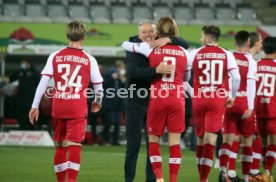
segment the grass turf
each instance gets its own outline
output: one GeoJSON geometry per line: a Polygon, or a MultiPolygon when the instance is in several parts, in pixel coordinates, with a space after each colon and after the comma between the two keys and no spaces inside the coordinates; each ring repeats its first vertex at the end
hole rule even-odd
{"type": "MultiPolygon", "coordinates": [[[[55,176],[52,164],[52,160],[54,153],[54,148],[46,147],[9,147],[0,147],[0,181],[5,182],[48,182],[55,181],[55,176]]],[[[81,166],[80,172],[78,178],[78,182],[124,182],[124,160],[125,146],[113,147],[115,146],[84,146],[83,148],[81,166]]],[[[185,150],[181,152],[183,156],[182,163],[178,178],[178,182],[197,182],[198,180],[197,168],[195,164],[195,153],[185,150]]],[[[138,159],[135,182],[145,182],[145,156],[146,151],[145,147],[142,147],[138,159]]],[[[169,154],[167,147],[162,147],[161,151],[163,158],[163,171],[166,181],[168,181],[168,167],[167,163],[169,154]]],[[[209,176],[209,181],[212,182],[217,181],[218,171],[217,169],[212,168],[211,172],[209,176]]],[[[240,172],[240,161],[237,164],[239,174],[240,172]]]]}

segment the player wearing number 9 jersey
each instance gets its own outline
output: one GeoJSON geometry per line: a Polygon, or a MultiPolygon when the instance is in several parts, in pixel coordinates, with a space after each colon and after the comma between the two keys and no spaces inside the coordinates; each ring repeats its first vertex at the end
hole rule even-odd
{"type": "Polygon", "coordinates": [[[257,83],[256,106],[255,104],[256,110],[257,122],[260,135],[264,141],[263,143],[267,145],[267,150],[265,158],[265,172],[263,176],[263,181],[273,181],[272,176],[273,166],[275,162],[276,158],[276,100],[276,96],[275,92],[276,88],[276,37],[266,37],[263,42],[263,49],[266,55],[262,59],[257,62],[257,83]]]}
{"type": "Polygon", "coordinates": [[[216,133],[221,130],[223,117],[225,110],[225,104],[230,107],[232,105],[240,84],[240,77],[237,65],[233,54],[218,46],[217,42],[220,35],[220,30],[217,26],[204,26],[202,29],[202,34],[201,41],[204,46],[195,50],[190,53],[190,60],[194,73],[194,79],[193,83],[194,87],[194,95],[192,100],[193,104],[193,115],[197,139],[196,157],[200,176],[200,181],[204,182],[208,180],[208,176],[211,168],[214,154],[214,147],[217,137],[216,133]],[[232,98],[226,98],[227,96],[226,82],[228,79],[228,73],[230,73],[232,77],[232,98]]]}
{"type": "Polygon", "coordinates": [[[87,121],[86,117],[87,111],[87,89],[90,82],[94,83],[95,99],[92,105],[92,111],[96,112],[101,108],[102,92],[102,84],[103,80],[100,73],[96,60],[82,49],[82,45],[85,38],[85,26],[82,22],[74,21],[67,25],[66,33],[69,41],[69,46],[61,50],[55,52],[50,55],[42,72],[42,77],[37,89],[30,113],[29,114],[30,121],[33,125],[38,119],[39,114],[38,110],[40,102],[50,79],[53,77],[55,82],[54,86],[52,119],[54,132],[54,139],[57,143],[56,152],[54,158],[54,167],[58,181],[65,181],[67,176],[68,180],[74,182],[76,180],[80,165],[81,143],[84,138],[86,125],[87,121]]]}
{"type": "MultiPolygon", "coordinates": [[[[172,45],[166,45],[160,48],[154,49],[151,48],[148,43],[140,43],[140,44],[128,42],[124,42],[122,45],[125,50],[142,54],[146,56],[149,62],[151,67],[157,67],[162,61],[175,67],[172,73],[167,75],[163,75],[154,79],[151,83],[151,92],[147,116],[147,131],[149,135],[149,154],[155,175],[158,182],[163,180],[161,165],[161,158],[159,148],[159,137],[163,135],[166,126],[169,134],[170,158],[169,162],[170,164],[170,182],[175,182],[181,161],[180,136],[185,128],[185,114],[184,107],[185,109],[184,89],[183,82],[185,71],[189,72],[190,68],[187,64],[188,52],[180,46],[172,45]]],[[[178,35],[178,29],[174,20],[169,17],[161,17],[157,24],[158,38],[170,37],[178,35]]]]}

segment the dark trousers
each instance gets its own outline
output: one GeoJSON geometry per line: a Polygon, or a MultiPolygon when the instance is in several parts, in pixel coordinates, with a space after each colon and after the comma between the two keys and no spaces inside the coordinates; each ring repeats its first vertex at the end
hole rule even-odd
{"type": "MultiPolygon", "coordinates": [[[[126,136],[127,142],[125,160],[124,170],[125,172],[125,182],[133,182],[135,177],[137,160],[141,144],[142,130],[143,129],[145,129],[146,118],[147,110],[147,106],[145,105],[141,105],[134,103],[126,103],[125,115],[126,117],[126,136]]],[[[153,172],[152,168],[148,155],[148,138],[146,133],[145,131],[146,137],[147,150],[146,169],[146,181],[148,182],[155,181],[155,176],[153,172]]]]}
{"type": "Polygon", "coordinates": [[[105,112],[104,121],[104,128],[102,132],[102,135],[105,142],[110,142],[109,131],[112,124],[114,125],[114,130],[112,135],[113,139],[112,140],[112,144],[119,144],[119,138],[120,128],[120,124],[121,116],[120,118],[121,112],[121,110],[111,109],[109,109],[104,111],[105,112]]]}

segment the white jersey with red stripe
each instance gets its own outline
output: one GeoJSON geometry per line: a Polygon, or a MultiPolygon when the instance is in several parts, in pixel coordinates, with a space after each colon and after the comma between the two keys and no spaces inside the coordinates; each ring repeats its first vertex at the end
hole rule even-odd
{"type": "Polygon", "coordinates": [[[86,93],[89,83],[98,84],[102,83],[103,79],[100,73],[99,68],[97,62],[94,57],[85,52],[84,50],[67,47],[51,54],[48,59],[46,65],[40,74],[53,77],[55,81],[53,101],[53,108],[52,113],[53,117],[58,118],[81,118],[87,116],[87,100],[86,93]]]}
{"type": "MultiPolygon", "coordinates": [[[[169,65],[169,64],[174,65],[175,69],[172,74],[164,75],[161,77],[155,78],[151,83],[151,100],[156,98],[159,99],[166,95],[159,91],[164,90],[168,91],[168,95],[167,99],[169,99],[169,103],[173,103],[172,99],[181,97],[184,101],[184,93],[183,82],[185,70],[189,70],[191,68],[187,63],[189,55],[188,51],[181,47],[180,46],[168,44],[158,49],[152,49],[149,44],[145,42],[140,44],[128,42],[123,42],[123,46],[127,51],[136,52],[145,55],[148,59],[151,67],[157,67],[162,61],[169,65]],[[162,94],[161,96],[158,92],[162,94]]],[[[164,100],[164,98],[161,99],[164,100]]]]}
{"type": "MultiPolygon", "coordinates": [[[[190,54],[190,64],[192,65],[194,72],[194,80],[193,84],[194,88],[194,98],[204,98],[204,93],[202,96],[202,93],[223,92],[227,95],[228,89],[228,72],[234,69],[238,69],[235,59],[232,53],[220,47],[212,45],[206,45],[194,50],[190,54]]],[[[213,94],[213,98],[219,98],[218,94],[213,94]]]]}
{"type": "Polygon", "coordinates": [[[257,62],[257,84],[256,82],[257,87],[256,102],[255,101],[256,112],[257,118],[276,118],[276,92],[275,94],[276,86],[276,60],[270,59],[263,59],[265,58],[261,59],[257,62]]]}

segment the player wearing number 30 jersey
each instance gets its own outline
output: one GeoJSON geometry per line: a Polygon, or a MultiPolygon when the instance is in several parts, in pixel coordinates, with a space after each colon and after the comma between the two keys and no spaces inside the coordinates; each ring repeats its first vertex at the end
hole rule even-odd
{"type": "MultiPolygon", "coordinates": [[[[157,67],[162,61],[169,65],[173,65],[175,68],[171,74],[161,76],[151,81],[151,92],[147,116],[147,131],[149,135],[149,154],[153,169],[156,176],[157,182],[163,182],[163,177],[161,164],[162,160],[159,147],[159,139],[163,134],[166,126],[169,134],[170,160],[169,159],[170,172],[170,182],[176,182],[178,172],[181,162],[180,136],[185,128],[185,111],[184,113],[185,104],[183,82],[185,70],[189,72],[190,66],[187,65],[188,52],[184,49],[175,45],[166,45],[160,48],[152,50],[147,42],[138,44],[128,42],[124,42],[122,46],[123,46],[125,50],[139,53],[144,55],[149,59],[150,66],[157,67]]],[[[157,24],[157,31],[160,38],[176,36],[178,33],[178,29],[174,20],[169,17],[161,17],[157,24]]]]}
{"type": "Polygon", "coordinates": [[[204,26],[202,29],[202,34],[201,41],[204,46],[191,52],[190,54],[190,58],[194,73],[194,79],[193,83],[194,87],[194,95],[192,99],[193,105],[193,114],[194,122],[197,138],[197,145],[196,154],[198,167],[200,175],[200,181],[204,182],[208,181],[208,177],[212,164],[214,154],[214,146],[217,138],[216,133],[220,131],[222,127],[222,122],[225,109],[225,105],[231,106],[238,90],[240,81],[240,76],[238,71],[238,67],[235,61],[233,54],[218,46],[218,41],[220,34],[220,30],[217,26],[204,26]],[[229,72],[233,78],[232,83],[232,98],[227,98],[227,86],[226,82],[228,77],[229,72]]]}
{"type": "Polygon", "coordinates": [[[76,181],[80,165],[81,147],[81,143],[84,138],[87,119],[87,90],[90,82],[94,83],[95,99],[92,104],[92,111],[96,112],[101,108],[102,88],[102,79],[96,60],[82,49],[82,45],[85,38],[85,26],[82,22],[74,21],[67,25],[66,33],[69,41],[69,46],[61,50],[55,52],[50,55],[48,59],[45,67],[42,72],[42,77],[37,89],[33,103],[29,115],[30,121],[33,125],[38,120],[39,112],[38,110],[40,102],[49,81],[53,76],[55,83],[54,87],[52,119],[54,132],[54,139],[57,143],[56,151],[54,159],[54,166],[58,182],[65,181],[67,176],[68,181],[76,181]]]}

